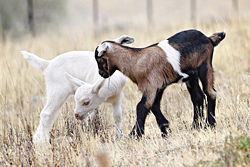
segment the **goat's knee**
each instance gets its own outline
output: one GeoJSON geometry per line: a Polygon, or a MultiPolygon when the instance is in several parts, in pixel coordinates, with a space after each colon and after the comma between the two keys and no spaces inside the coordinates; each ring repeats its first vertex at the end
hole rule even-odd
{"type": "Polygon", "coordinates": [[[118,123],[121,123],[122,119],[122,113],[120,110],[119,112],[115,112],[113,113],[113,117],[115,121],[116,125],[118,123]]]}
{"type": "Polygon", "coordinates": [[[54,120],[58,114],[56,111],[42,111],[40,114],[40,124],[41,124],[45,127],[51,128],[49,127],[51,127],[54,120]]]}
{"type": "Polygon", "coordinates": [[[145,102],[145,106],[148,110],[152,108],[156,97],[156,92],[155,92],[151,94],[148,94],[148,96],[146,96],[145,102]]]}
{"type": "Polygon", "coordinates": [[[216,94],[216,90],[213,88],[211,88],[207,90],[207,95],[211,97],[211,99],[215,100],[217,95],[216,94]]]}

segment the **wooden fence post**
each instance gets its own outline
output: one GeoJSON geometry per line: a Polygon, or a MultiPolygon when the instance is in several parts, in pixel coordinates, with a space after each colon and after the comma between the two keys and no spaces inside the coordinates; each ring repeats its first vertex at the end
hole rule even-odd
{"type": "Polygon", "coordinates": [[[233,16],[236,20],[237,22],[239,19],[239,1],[237,0],[232,0],[233,15],[233,16]]]}
{"type": "Polygon", "coordinates": [[[5,40],[4,33],[3,29],[4,31],[2,20],[2,14],[0,14],[0,29],[1,41],[4,42],[5,40]]]}
{"type": "Polygon", "coordinates": [[[196,9],[196,4],[197,6],[196,0],[192,0],[190,1],[190,5],[191,19],[191,23],[192,23],[194,27],[196,27],[196,23],[197,19],[196,14],[197,16],[196,9]]]}
{"type": "Polygon", "coordinates": [[[152,27],[152,22],[153,22],[152,18],[153,12],[153,5],[152,0],[147,0],[147,5],[146,6],[147,10],[146,8],[147,12],[147,17],[148,27],[152,27]]]}
{"type": "Polygon", "coordinates": [[[33,0],[27,0],[28,17],[28,22],[29,30],[33,37],[34,35],[35,37],[35,33],[34,20],[34,15],[33,4],[33,0]]]}
{"type": "Polygon", "coordinates": [[[93,17],[94,31],[94,35],[96,38],[98,34],[99,24],[99,13],[98,4],[98,0],[93,0],[93,17]]]}

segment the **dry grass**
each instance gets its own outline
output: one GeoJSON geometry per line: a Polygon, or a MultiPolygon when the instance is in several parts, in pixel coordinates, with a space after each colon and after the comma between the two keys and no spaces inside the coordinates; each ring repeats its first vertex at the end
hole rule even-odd
{"type": "MultiPolygon", "coordinates": [[[[248,155],[248,161],[231,161],[230,158],[239,154],[231,154],[227,157],[227,150],[224,143],[227,136],[237,136],[244,135],[249,138],[250,129],[249,114],[250,82],[249,69],[250,39],[250,19],[238,23],[230,22],[217,23],[210,26],[204,25],[199,25],[199,29],[208,35],[218,31],[227,30],[227,37],[215,50],[213,62],[215,70],[216,86],[218,97],[216,111],[217,125],[215,130],[191,130],[192,118],[193,113],[192,106],[188,93],[184,85],[172,85],[166,89],[162,102],[162,111],[171,124],[172,132],[166,140],[162,139],[154,117],[151,113],[146,122],[146,135],[139,141],[130,139],[125,136],[119,141],[114,139],[112,113],[109,105],[101,105],[100,110],[103,128],[99,135],[95,137],[92,133],[87,137],[84,128],[79,121],[75,120],[73,116],[74,105],[71,98],[64,106],[51,132],[51,146],[36,148],[32,145],[32,136],[39,122],[39,114],[43,106],[44,88],[44,81],[41,72],[28,65],[22,58],[19,52],[21,50],[28,50],[46,58],[51,58],[60,53],[71,50],[93,50],[100,41],[117,37],[121,34],[116,32],[103,35],[94,40],[91,35],[47,33],[34,39],[27,37],[20,41],[9,40],[4,44],[0,44],[0,148],[0,166],[7,166],[11,165],[18,166],[115,166],[224,166],[249,166],[249,148],[243,153],[248,155]]],[[[141,95],[135,85],[130,82],[124,88],[125,97],[123,104],[123,128],[124,134],[128,134],[135,122],[135,107],[141,95]]],[[[127,31],[126,33],[136,38],[135,46],[144,46],[162,40],[178,31],[189,28],[187,26],[167,28],[153,32],[127,31]]]]}

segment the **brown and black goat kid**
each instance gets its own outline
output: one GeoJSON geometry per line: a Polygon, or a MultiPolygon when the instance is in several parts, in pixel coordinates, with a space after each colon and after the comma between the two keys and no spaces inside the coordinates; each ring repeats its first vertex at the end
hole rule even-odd
{"type": "Polygon", "coordinates": [[[226,34],[224,32],[216,33],[209,37],[196,30],[186,30],[178,33],[167,39],[144,48],[133,48],[121,45],[112,41],[104,41],[95,49],[95,57],[98,64],[99,73],[102,77],[107,78],[111,76],[116,70],[119,70],[137,84],[139,89],[143,95],[141,100],[137,105],[137,119],[134,127],[130,134],[140,137],[144,134],[144,128],[145,120],[150,110],[155,116],[163,137],[166,136],[169,128],[169,122],[163,115],[160,108],[160,102],[165,89],[168,85],[181,81],[185,82],[188,90],[190,94],[194,109],[193,125],[196,129],[202,126],[203,115],[204,93],[206,94],[207,100],[207,117],[205,125],[212,127],[216,125],[215,116],[216,94],[214,87],[214,77],[213,73],[212,60],[214,48],[216,46],[224,39],[226,34]],[[203,92],[201,89],[198,80],[199,78],[203,87],[203,92]]]}

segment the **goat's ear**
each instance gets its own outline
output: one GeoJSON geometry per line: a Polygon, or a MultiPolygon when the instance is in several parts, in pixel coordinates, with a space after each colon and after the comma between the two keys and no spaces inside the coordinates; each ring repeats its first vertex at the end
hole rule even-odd
{"type": "Polygon", "coordinates": [[[75,77],[74,77],[68,73],[66,72],[65,71],[65,76],[68,81],[69,81],[72,86],[73,90],[76,91],[76,89],[85,84],[87,84],[85,82],[75,77]]]}
{"type": "Polygon", "coordinates": [[[104,42],[105,43],[100,44],[97,49],[98,53],[98,57],[102,57],[104,52],[107,50],[108,46],[108,44],[104,42]]]}
{"type": "Polygon", "coordinates": [[[122,35],[122,36],[118,38],[113,40],[114,42],[122,44],[130,44],[134,42],[134,38],[130,37],[126,35],[122,35]]]}
{"type": "Polygon", "coordinates": [[[99,91],[104,84],[105,80],[106,79],[102,78],[101,79],[97,81],[94,85],[92,89],[92,93],[94,94],[98,94],[99,91]]]}

